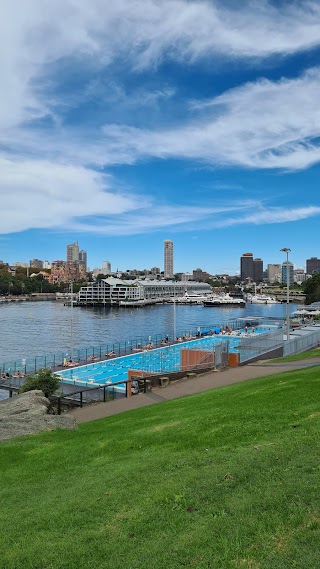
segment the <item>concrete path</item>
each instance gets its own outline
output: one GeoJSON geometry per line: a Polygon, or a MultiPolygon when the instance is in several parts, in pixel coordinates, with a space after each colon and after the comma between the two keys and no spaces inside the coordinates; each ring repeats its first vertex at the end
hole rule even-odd
{"type": "Polygon", "coordinates": [[[216,388],[256,378],[272,375],[283,372],[310,366],[320,365],[320,354],[319,357],[293,362],[272,364],[267,362],[258,362],[254,364],[232,368],[221,371],[212,371],[193,378],[187,378],[170,383],[166,388],[154,388],[151,392],[117,400],[110,402],[88,405],[82,408],[75,408],[67,413],[76,418],[78,423],[87,422],[110,416],[134,409],[202,392],[216,388]]]}

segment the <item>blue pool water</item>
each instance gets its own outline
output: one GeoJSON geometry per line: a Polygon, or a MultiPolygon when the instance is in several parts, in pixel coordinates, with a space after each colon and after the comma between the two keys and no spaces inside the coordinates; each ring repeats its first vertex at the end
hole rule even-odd
{"type": "MultiPolygon", "coordinates": [[[[215,344],[227,341],[229,342],[229,351],[234,352],[238,351],[239,343],[239,335],[221,335],[219,334],[181,342],[180,343],[151,350],[147,350],[120,357],[93,363],[58,372],[58,374],[65,383],[71,383],[80,386],[87,384],[96,385],[104,385],[117,383],[128,379],[128,369],[134,369],[141,370],[152,373],[168,373],[180,370],[180,354],[181,348],[195,349],[196,348],[210,351],[215,344]]],[[[259,326],[255,330],[255,335],[262,334],[270,331],[270,327],[259,326]]],[[[125,385],[119,384],[116,388],[121,391],[125,389],[125,385]]],[[[244,335],[245,330],[239,330],[238,333],[244,335]]]]}

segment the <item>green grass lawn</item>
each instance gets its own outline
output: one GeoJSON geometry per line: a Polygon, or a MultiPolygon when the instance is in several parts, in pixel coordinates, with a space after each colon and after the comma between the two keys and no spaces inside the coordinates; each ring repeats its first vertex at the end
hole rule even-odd
{"type": "Polygon", "coordinates": [[[0,444],[1,485],[0,518],[0,567],[4,569],[106,569],[144,568],[149,569],[203,568],[226,569],[319,569],[320,565],[320,470],[319,466],[320,368],[313,367],[243,383],[125,413],[92,423],[80,425],[77,431],[55,431],[0,444]]]}
{"type": "Polygon", "coordinates": [[[304,352],[290,355],[270,360],[271,363],[276,362],[287,362],[296,361],[313,358],[320,357],[320,349],[315,349],[304,352]]]}

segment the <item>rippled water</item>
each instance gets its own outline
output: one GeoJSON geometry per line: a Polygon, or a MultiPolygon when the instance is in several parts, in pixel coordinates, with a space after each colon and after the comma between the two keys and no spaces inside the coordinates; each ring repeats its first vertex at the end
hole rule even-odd
{"type": "MultiPolygon", "coordinates": [[[[26,357],[64,351],[70,349],[71,335],[71,308],[56,301],[6,303],[0,305],[0,363],[26,357]]],[[[173,336],[174,305],[155,305],[146,307],[134,308],[93,308],[73,307],[73,348],[78,348],[133,339],[140,336],[147,337],[157,334],[173,336]]],[[[255,316],[285,317],[286,304],[274,305],[249,305],[245,308],[229,307],[222,308],[182,305],[176,305],[176,327],[177,333],[200,326],[216,326],[238,317],[255,316]]],[[[291,304],[290,312],[294,311],[298,305],[291,304]]]]}

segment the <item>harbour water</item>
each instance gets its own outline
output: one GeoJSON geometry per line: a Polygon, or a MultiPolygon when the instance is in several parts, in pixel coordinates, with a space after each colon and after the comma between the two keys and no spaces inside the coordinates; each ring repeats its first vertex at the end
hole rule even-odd
{"type": "MultiPolygon", "coordinates": [[[[155,305],[137,308],[86,308],[65,306],[56,300],[46,302],[20,302],[0,305],[0,323],[1,327],[0,344],[0,363],[62,351],[70,351],[71,335],[72,328],[73,348],[81,348],[143,337],[148,338],[154,335],[173,336],[174,328],[174,305],[155,305]]],[[[245,308],[231,307],[206,308],[201,305],[176,305],[175,311],[177,335],[192,328],[214,326],[240,317],[261,316],[285,318],[286,304],[262,305],[248,304],[245,308]]],[[[290,312],[294,311],[300,305],[290,304],[290,312]]]]}

